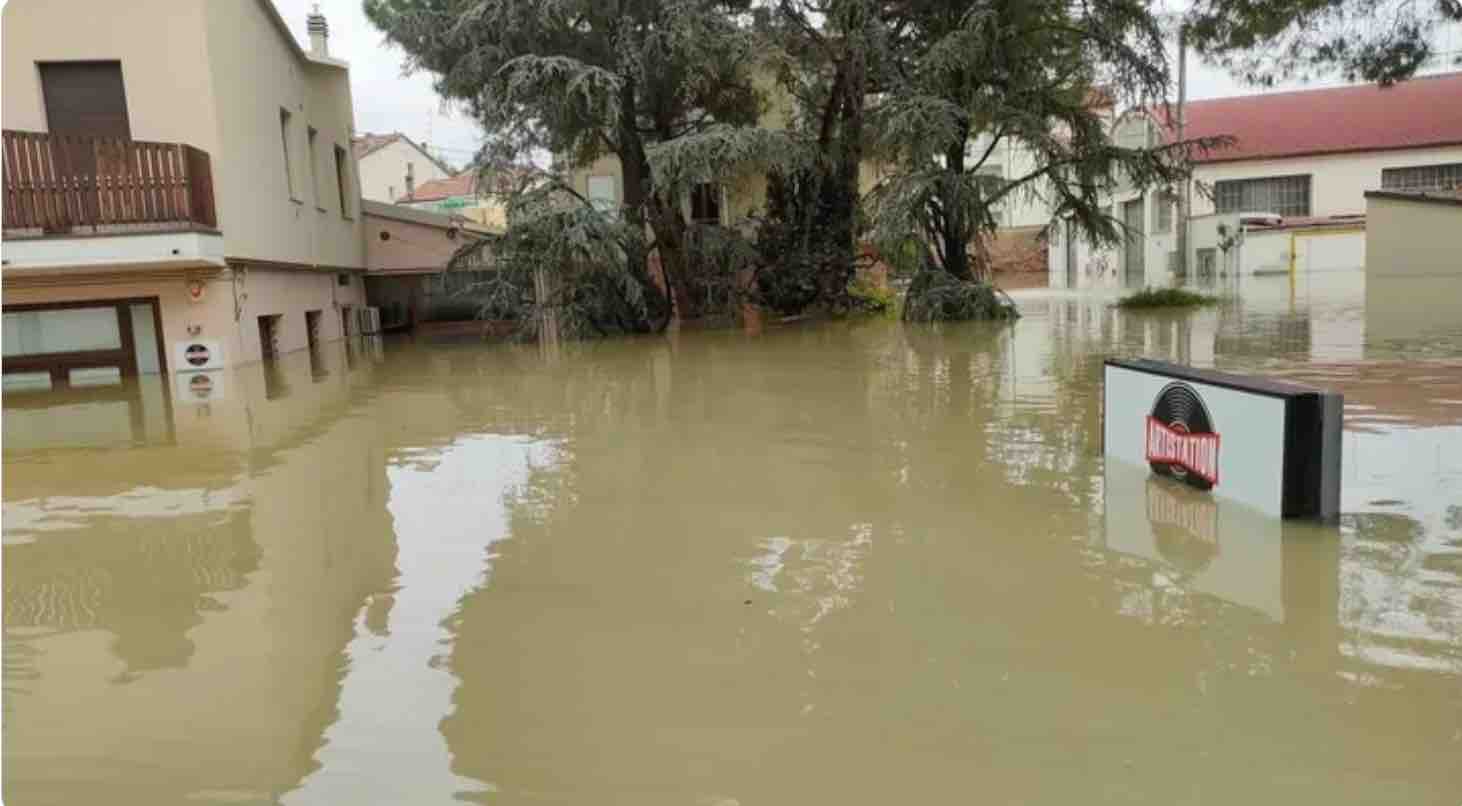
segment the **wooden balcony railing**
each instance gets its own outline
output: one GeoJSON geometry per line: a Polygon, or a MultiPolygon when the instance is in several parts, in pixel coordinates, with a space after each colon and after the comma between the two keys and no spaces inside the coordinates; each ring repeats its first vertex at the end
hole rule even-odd
{"type": "Polygon", "coordinates": [[[181,144],[3,130],[4,227],[5,235],[98,233],[182,227],[217,229],[209,154],[193,147],[181,144]]]}

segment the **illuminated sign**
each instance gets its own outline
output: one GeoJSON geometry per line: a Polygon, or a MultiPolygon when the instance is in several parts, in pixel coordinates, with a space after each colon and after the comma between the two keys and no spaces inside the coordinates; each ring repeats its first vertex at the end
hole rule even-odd
{"type": "Polygon", "coordinates": [[[1341,397],[1337,394],[1267,379],[1196,369],[1159,361],[1109,359],[1104,368],[1103,413],[1103,441],[1106,460],[1147,467],[1155,474],[1173,479],[1208,494],[1233,500],[1272,516],[1333,518],[1339,514],[1341,397]]]}

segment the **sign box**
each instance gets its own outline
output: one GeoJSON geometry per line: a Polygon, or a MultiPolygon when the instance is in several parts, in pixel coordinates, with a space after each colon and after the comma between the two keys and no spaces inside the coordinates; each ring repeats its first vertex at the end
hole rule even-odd
{"type": "Polygon", "coordinates": [[[1271,516],[1334,519],[1339,511],[1342,397],[1338,394],[1267,379],[1199,369],[1145,359],[1107,359],[1104,369],[1103,412],[1103,443],[1106,460],[1148,467],[1152,473],[1214,496],[1236,501],[1271,516]]]}
{"type": "Polygon", "coordinates": [[[177,373],[185,373],[219,369],[224,365],[222,344],[215,340],[203,340],[196,339],[174,342],[173,371],[177,373]]]}

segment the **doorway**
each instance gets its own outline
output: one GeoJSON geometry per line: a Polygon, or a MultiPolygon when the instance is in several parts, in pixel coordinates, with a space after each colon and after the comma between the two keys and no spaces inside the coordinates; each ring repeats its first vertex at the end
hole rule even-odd
{"type": "Polygon", "coordinates": [[[1145,206],[1143,200],[1140,198],[1123,203],[1123,220],[1125,235],[1123,260],[1124,266],[1124,285],[1128,287],[1143,287],[1145,283],[1144,249],[1145,245],[1145,222],[1144,218],[1145,206]]]}

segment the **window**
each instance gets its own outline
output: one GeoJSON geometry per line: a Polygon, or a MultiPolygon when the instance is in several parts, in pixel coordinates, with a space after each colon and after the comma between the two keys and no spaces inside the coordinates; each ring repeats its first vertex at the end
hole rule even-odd
{"type": "Polygon", "coordinates": [[[279,337],[281,314],[272,315],[264,315],[257,317],[260,341],[261,359],[268,361],[275,360],[280,354],[279,337]]]}
{"type": "Polygon", "coordinates": [[[1309,175],[1292,176],[1239,180],[1220,180],[1215,183],[1214,194],[1217,213],[1240,213],[1267,212],[1289,217],[1310,215],[1311,179],[1309,175]]]}
{"type": "Polygon", "coordinates": [[[128,139],[131,135],[121,65],[118,61],[38,63],[49,133],[128,139]]]}
{"type": "Polygon", "coordinates": [[[615,189],[615,180],[613,176],[589,176],[587,182],[587,191],[590,204],[597,210],[601,212],[610,213],[616,210],[618,206],[615,189]]]}
{"type": "Polygon", "coordinates": [[[3,314],[4,325],[3,353],[7,358],[50,354],[121,349],[124,345],[117,311],[113,306],[7,312],[3,314]]]}
{"type": "Polygon", "coordinates": [[[349,195],[347,190],[349,186],[348,167],[347,155],[344,149],[336,145],[334,151],[337,185],[341,215],[348,220],[351,216],[351,209],[349,205],[349,195]]]}
{"type": "Polygon", "coordinates": [[[324,198],[320,188],[317,160],[317,130],[312,127],[307,127],[307,157],[309,163],[312,191],[317,209],[324,211],[324,198]]]}
{"type": "Polygon", "coordinates": [[[1172,194],[1167,192],[1157,192],[1152,197],[1152,205],[1153,233],[1171,233],[1173,222],[1173,208],[1174,198],[1172,194]]]}
{"type": "Polygon", "coordinates": [[[298,202],[298,197],[296,193],[291,161],[290,146],[290,130],[291,114],[288,110],[281,108],[279,116],[283,159],[289,198],[298,202]]]}
{"type": "Polygon", "coordinates": [[[696,223],[717,225],[721,223],[721,201],[720,186],[709,183],[698,183],[691,188],[691,220],[696,223]]]}
{"type": "Polygon", "coordinates": [[[1382,169],[1382,188],[1388,190],[1449,190],[1462,188],[1462,163],[1452,163],[1422,166],[1382,169]]]}
{"type": "Polygon", "coordinates": [[[337,276],[337,285],[343,287],[348,287],[350,284],[350,275],[347,273],[339,273],[337,276]]]}

